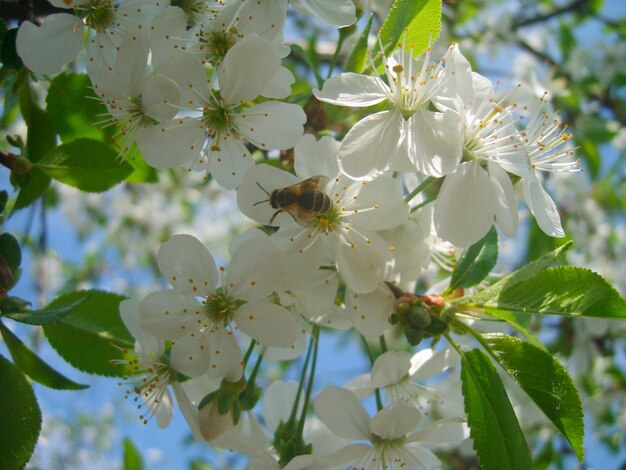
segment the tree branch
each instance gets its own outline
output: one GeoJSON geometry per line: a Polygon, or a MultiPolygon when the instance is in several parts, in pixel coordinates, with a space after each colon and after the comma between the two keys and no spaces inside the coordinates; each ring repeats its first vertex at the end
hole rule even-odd
{"type": "Polygon", "coordinates": [[[575,0],[570,3],[546,13],[524,19],[520,19],[513,22],[513,28],[516,29],[535,24],[544,22],[552,18],[568,13],[580,11],[583,12],[588,5],[589,0],[575,0]]]}

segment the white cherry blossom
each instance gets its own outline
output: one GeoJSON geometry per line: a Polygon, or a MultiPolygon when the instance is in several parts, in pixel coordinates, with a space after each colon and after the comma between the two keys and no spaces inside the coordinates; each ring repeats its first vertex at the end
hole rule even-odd
{"type": "Polygon", "coordinates": [[[181,90],[182,115],[149,128],[137,136],[137,142],[147,162],[155,168],[169,168],[179,166],[204,169],[212,174],[219,184],[227,188],[236,188],[241,182],[245,171],[255,164],[245,144],[246,140],[263,150],[290,148],[301,135],[306,117],[301,107],[294,104],[270,101],[246,107],[247,103],[256,98],[273,78],[280,67],[280,56],[274,47],[267,47],[267,41],[251,34],[229,49],[218,71],[220,90],[216,91],[207,77],[203,66],[195,57],[182,52],[160,64],[158,71],[178,82],[181,90]]]}
{"type": "Polygon", "coordinates": [[[107,107],[111,117],[99,123],[104,128],[115,124],[119,129],[114,137],[119,147],[120,155],[125,156],[130,150],[138,134],[145,128],[170,119],[176,115],[180,92],[178,87],[172,80],[162,76],[148,73],[147,59],[149,54],[147,37],[143,33],[134,34],[126,33],[120,46],[120,50],[111,69],[92,77],[93,88],[107,107]]]}
{"type": "MultiPolygon", "coordinates": [[[[135,359],[112,361],[118,365],[125,365],[129,367],[128,382],[120,385],[131,385],[131,390],[126,394],[129,398],[133,392],[138,395],[135,401],[140,399],[144,403],[137,406],[141,413],[140,418],[146,423],[155,416],[159,427],[164,428],[169,425],[173,416],[173,402],[169,387],[171,386],[183,415],[187,418],[193,416],[194,412],[192,404],[186,397],[181,385],[177,380],[178,372],[185,367],[166,355],[163,342],[159,340],[143,329],[140,323],[140,303],[135,300],[123,300],[119,305],[120,316],[125,325],[136,340],[134,352],[126,352],[135,359]]],[[[193,429],[193,420],[188,420],[193,429]]]]}
{"type": "Polygon", "coordinates": [[[112,0],[69,0],[61,2],[53,2],[55,6],[72,10],[76,15],[59,13],[48,16],[39,27],[28,21],[22,23],[16,39],[17,51],[27,67],[36,73],[53,74],[60,72],[64,65],[75,59],[83,44],[85,29],[89,32],[87,44],[87,71],[93,76],[112,66],[120,42],[126,31],[137,33],[147,28],[153,18],[167,3],[159,0],[126,0],[119,2],[112,0]]]}
{"type": "Polygon", "coordinates": [[[424,426],[416,432],[421,419],[420,411],[404,402],[398,402],[389,407],[383,408],[372,419],[353,393],[345,389],[337,387],[326,387],[314,401],[316,415],[338,436],[360,442],[345,446],[329,456],[335,468],[343,468],[349,464],[352,468],[378,468],[402,470],[409,468],[414,469],[429,469],[441,466],[441,461],[427,448],[434,446],[444,447],[458,444],[470,434],[464,420],[456,418],[443,419],[424,426]]]}
{"type": "Polygon", "coordinates": [[[373,364],[371,373],[360,376],[346,384],[346,388],[352,390],[358,397],[362,398],[373,394],[375,389],[379,388],[384,390],[385,405],[390,405],[396,402],[401,401],[416,407],[421,408],[425,403],[433,399],[441,401],[443,394],[421,383],[460,363],[460,357],[452,349],[448,348],[437,351],[427,347],[411,356],[407,351],[388,351],[380,355],[373,364]]]}
{"type": "Polygon", "coordinates": [[[443,94],[447,78],[441,66],[430,62],[431,48],[427,50],[421,66],[411,54],[410,48],[400,48],[389,57],[384,57],[383,61],[387,82],[380,76],[373,77],[354,73],[343,73],[326,81],[321,91],[314,89],[314,94],[319,100],[340,106],[365,107],[388,101],[389,109],[367,116],[354,125],[343,140],[338,158],[342,172],[353,179],[370,180],[391,169],[403,171],[416,170],[431,176],[441,176],[453,172],[461,160],[462,150],[461,123],[458,114],[449,107],[438,111],[429,110],[430,103],[440,107],[447,99],[443,94]]]}
{"type": "MultiPolygon", "coordinates": [[[[298,383],[293,381],[287,382],[275,381],[268,386],[264,393],[262,405],[263,426],[253,413],[245,413],[237,426],[227,432],[212,443],[219,447],[235,450],[250,457],[246,470],[264,469],[269,470],[305,470],[322,470],[330,467],[331,461],[316,451],[320,446],[313,442],[314,453],[296,456],[284,466],[279,464],[280,457],[272,444],[274,434],[282,423],[286,423],[290,419],[298,392],[298,383]]],[[[309,442],[316,439],[315,432],[307,435],[305,430],[304,441],[309,442]]],[[[297,419],[301,416],[303,403],[301,399],[295,415],[297,419]]],[[[329,431],[322,425],[322,433],[329,435],[329,431]]]]}
{"type": "Polygon", "coordinates": [[[250,240],[242,244],[234,254],[227,270],[223,268],[217,270],[212,256],[196,238],[188,235],[176,235],[161,246],[157,255],[158,267],[174,288],[149,294],[141,303],[142,326],[160,339],[173,341],[171,358],[180,365],[180,371],[192,377],[198,376],[208,372],[211,377],[223,377],[229,381],[239,381],[243,372],[241,351],[234,335],[235,327],[260,343],[268,346],[289,347],[294,343],[296,323],[293,317],[286,309],[267,300],[276,285],[280,283],[282,264],[280,254],[271,242],[264,240],[250,240]],[[220,287],[216,287],[219,271],[220,287]]]}
{"type": "Polygon", "coordinates": [[[301,268],[307,272],[313,272],[323,265],[333,264],[350,289],[363,294],[374,291],[384,279],[394,260],[389,247],[376,231],[390,228],[401,224],[408,215],[408,208],[402,198],[402,189],[398,181],[389,177],[382,177],[370,182],[355,182],[339,174],[336,159],[338,143],[330,137],[324,137],[318,142],[311,135],[306,135],[297,142],[295,149],[295,168],[297,176],[266,165],[257,165],[248,172],[238,192],[238,206],[244,214],[260,223],[280,226],[280,230],[271,238],[292,257],[296,257],[301,268]],[[331,211],[314,214],[308,223],[300,223],[287,213],[282,213],[271,207],[268,197],[274,190],[284,188],[319,175],[327,177],[329,181],[325,188],[320,188],[332,201],[331,211]]]}
{"type": "Polygon", "coordinates": [[[463,161],[452,174],[447,175],[435,203],[434,218],[437,235],[458,247],[467,247],[484,237],[495,221],[506,236],[513,236],[517,230],[518,218],[517,200],[511,180],[503,167],[502,159],[516,160],[525,157],[517,135],[516,121],[513,117],[513,108],[495,99],[493,86],[488,79],[472,71],[469,63],[461,53],[457,45],[452,45],[445,57],[445,73],[450,76],[446,83],[448,96],[456,97],[450,102],[463,118],[464,140],[463,161]]]}

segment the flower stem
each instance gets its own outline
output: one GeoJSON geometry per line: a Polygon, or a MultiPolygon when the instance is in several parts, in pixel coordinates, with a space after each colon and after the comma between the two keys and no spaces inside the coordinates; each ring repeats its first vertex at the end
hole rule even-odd
{"type": "Polygon", "coordinates": [[[346,37],[340,30],[339,32],[339,36],[335,50],[330,63],[328,73],[326,79],[329,79],[335,67],[346,37]]]}
{"type": "Polygon", "coordinates": [[[383,353],[388,351],[388,347],[386,343],[386,340],[383,333],[379,338],[381,350],[383,353]]]}
{"type": "Polygon", "coordinates": [[[313,349],[314,340],[312,337],[309,343],[303,367],[302,368],[299,383],[298,389],[290,415],[289,422],[295,421],[297,409],[298,409],[300,398],[304,384],[306,373],[313,349]]]}
{"type": "MultiPolygon", "coordinates": [[[[369,357],[371,365],[373,366],[375,359],[370,349],[366,339],[362,334],[361,336],[361,340],[366,351],[369,357]]],[[[382,401],[379,388],[375,388],[375,395],[376,399],[377,411],[380,411],[383,407],[382,401]]],[[[384,342],[384,339],[381,335],[381,349],[382,347],[382,342],[384,342]]]]}
{"type": "Polygon", "coordinates": [[[455,349],[462,359],[464,361],[466,361],[464,352],[463,351],[460,347],[451,337],[449,333],[450,332],[444,332],[443,335],[447,340],[450,345],[455,349]]]}
{"type": "Polygon", "coordinates": [[[431,177],[428,177],[421,183],[410,193],[404,198],[405,202],[409,202],[410,201],[417,195],[421,192],[431,184],[439,178],[431,177]]]}
{"type": "Polygon", "coordinates": [[[258,356],[257,360],[251,373],[248,380],[248,387],[252,387],[255,383],[256,377],[260,368],[265,350],[265,347],[258,356]]]}
{"type": "Polygon", "coordinates": [[[418,210],[422,207],[436,200],[436,196],[432,196],[432,197],[426,199],[420,203],[415,206],[411,208],[410,212],[413,213],[418,210]]]}
{"type": "Polygon", "coordinates": [[[248,349],[245,354],[243,361],[243,366],[245,370],[245,368],[256,344],[256,340],[252,339],[248,348],[248,349]]]}
{"type": "Polygon", "coordinates": [[[302,411],[299,423],[297,435],[302,436],[306,417],[307,410],[311,395],[315,376],[318,349],[319,345],[319,337],[320,327],[314,324],[311,343],[313,343],[313,353],[311,367],[309,374],[309,378],[302,411]]]}

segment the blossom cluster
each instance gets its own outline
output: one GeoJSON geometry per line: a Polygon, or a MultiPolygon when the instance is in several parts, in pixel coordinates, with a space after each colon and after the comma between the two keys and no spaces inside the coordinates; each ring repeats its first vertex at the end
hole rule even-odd
{"type": "MultiPolygon", "coordinates": [[[[49,15],[40,27],[25,22],[17,35],[17,49],[25,63],[34,73],[55,74],[78,55],[88,36],[85,66],[96,93],[111,115],[101,124],[118,128],[116,140],[121,157],[137,146],[148,164],[159,169],[179,167],[206,172],[224,189],[236,190],[239,211],[270,230],[251,230],[231,243],[229,263],[220,264],[198,239],[177,234],[160,246],[157,265],[171,287],[120,305],[121,317],[138,342],[132,359],[124,361],[133,376],[130,380],[145,406],[144,420],[155,416],[159,426],[167,426],[174,410],[170,387],[195,437],[250,455],[250,468],[433,468],[440,463],[428,446],[457,444],[469,435],[462,416],[448,416],[417,429],[421,418],[419,398],[438,396],[418,383],[458,363],[455,351],[426,349],[412,357],[404,351],[386,351],[373,364],[371,374],[343,387],[326,387],[313,402],[317,420],[301,448],[293,443],[291,455],[276,437],[299,419],[302,390],[280,381],[263,391],[264,427],[253,414],[260,395],[255,380],[257,368],[246,378],[254,347],[261,345],[258,360],[293,360],[301,355],[320,327],[355,330],[364,337],[378,337],[391,329],[398,306],[397,288],[410,290],[424,267],[451,247],[468,247],[483,238],[495,223],[507,237],[517,233],[519,198],[523,199],[540,227],[548,236],[564,237],[556,205],[542,186],[543,171],[578,171],[567,133],[543,96],[532,110],[516,104],[512,93],[500,97],[492,82],[474,71],[455,43],[438,62],[431,60],[431,48],[420,59],[405,42],[379,65],[371,56],[367,75],[347,72],[331,77],[311,93],[323,103],[354,108],[378,107],[341,135],[303,133],[307,115],[294,98],[289,103],[294,76],[281,62],[291,51],[282,43],[288,0],[269,2],[242,0],[171,2],[164,0],[74,0],[51,2],[74,13],[49,15]],[[358,399],[375,389],[387,390],[385,401],[372,418],[358,399]],[[272,164],[274,152],[293,149],[293,173],[272,164]],[[443,179],[434,198],[415,198],[434,179],[443,179]]],[[[356,20],[352,1],[290,0],[292,8],[334,27],[349,26],[356,20]]]]}

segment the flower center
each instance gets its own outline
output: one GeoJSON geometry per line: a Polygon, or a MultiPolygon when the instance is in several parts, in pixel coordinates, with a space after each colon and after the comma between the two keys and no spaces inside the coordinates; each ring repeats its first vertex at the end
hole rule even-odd
{"type": "Polygon", "coordinates": [[[207,2],[200,0],[172,0],[171,5],[181,8],[187,16],[187,24],[188,28],[192,28],[200,24],[204,21],[214,19],[217,15],[219,11],[217,7],[217,3],[213,4],[207,4],[207,2]]]}
{"type": "Polygon", "coordinates": [[[239,306],[238,302],[228,296],[226,292],[222,288],[218,288],[215,292],[204,301],[204,313],[213,325],[224,326],[228,324],[232,321],[235,312],[239,306]]]}
{"type": "Polygon", "coordinates": [[[318,230],[327,234],[333,231],[338,228],[341,223],[343,217],[341,216],[339,207],[335,203],[330,211],[323,213],[319,213],[315,214],[313,223],[313,227],[318,230]]]}
{"type": "Polygon", "coordinates": [[[102,32],[114,24],[116,10],[111,0],[92,0],[84,6],[78,7],[77,9],[79,13],[83,15],[83,20],[86,25],[98,32],[102,32]]]}
{"type": "Polygon", "coordinates": [[[213,64],[219,64],[223,59],[230,48],[235,45],[238,37],[235,29],[231,27],[231,30],[227,31],[222,30],[218,31],[205,31],[202,36],[201,40],[202,44],[201,47],[205,54],[206,59],[213,64]]]}
{"type": "Polygon", "coordinates": [[[234,120],[231,114],[231,109],[225,106],[221,100],[215,99],[212,103],[205,105],[203,109],[202,123],[205,128],[207,128],[211,137],[220,134],[226,133],[235,129],[234,120]]]}

